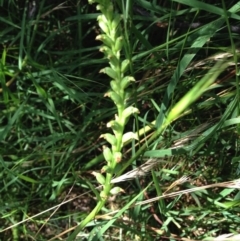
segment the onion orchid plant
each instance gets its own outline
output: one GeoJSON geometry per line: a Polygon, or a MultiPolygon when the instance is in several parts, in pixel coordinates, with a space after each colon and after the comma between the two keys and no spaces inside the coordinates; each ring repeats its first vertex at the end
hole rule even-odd
{"type": "Polygon", "coordinates": [[[98,196],[98,202],[96,206],[92,211],[80,224],[75,230],[71,237],[75,235],[92,220],[95,216],[102,208],[110,195],[115,195],[123,190],[118,186],[113,187],[113,183],[111,183],[117,165],[122,159],[122,151],[123,144],[131,139],[137,139],[136,133],[130,132],[124,133],[124,129],[131,115],[139,112],[138,109],[132,106],[127,106],[127,100],[129,93],[125,90],[131,83],[135,81],[133,77],[126,74],[129,64],[129,59],[121,59],[121,51],[123,46],[124,40],[121,28],[121,24],[122,16],[114,11],[114,7],[111,0],[89,0],[89,3],[97,3],[97,8],[101,13],[98,17],[98,23],[102,33],[96,37],[96,39],[102,41],[103,45],[100,49],[108,60],[110,65],[99,71],[106,74],[111,79],[110,84],[110,90],[104,95],[113,101],[117,108],[117,112],[115,115],[114,119],[107,123],[107,127],[111,129],[111,133],[107,133],[100,135],[110,144],[103,146],[103,153],[106,163],[100,172],[95,172],[91,173],[97,178],[98,183],[102,185],[102,190],[98,196]]]}

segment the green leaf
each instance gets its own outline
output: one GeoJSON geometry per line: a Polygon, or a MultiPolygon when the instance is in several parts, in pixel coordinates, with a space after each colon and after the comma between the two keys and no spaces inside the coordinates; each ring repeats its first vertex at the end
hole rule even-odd
{"type": "Polygon", "coordinates": [[[20,174],[19,173],[18,177],[23,180],[28,182],[36,184],[37,183],[39,183],[39,181],[34,180],[34,179],[24,175],[20,174]]]}

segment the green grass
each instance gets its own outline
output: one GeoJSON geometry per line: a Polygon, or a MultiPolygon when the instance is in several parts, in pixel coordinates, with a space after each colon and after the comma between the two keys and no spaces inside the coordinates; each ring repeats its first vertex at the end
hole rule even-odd
{"type": "MultiPolygon", "coordinates": [[[[239,33],[232,33],[229,25],[239,25],[238,5],[233,1],[179,1],[147,1],[139,0],[135,2],[148,12],[149,16],[143,16],[136,12],[132,1],[116,1],[115,9],[123,15],[122,30],[125,42],[121,56],[130,60],[129,74],[137,80],[128,88],[131,94],[127,100],[128,106],[133,105],[140,110],[140,114],[132,116],[125,130],[138,133],[139,139],[126,142],[123,148],[123,159],[115,171],[113,184],[125,190],[109,201],[97,215],[78,235],[74,240],[185,240],[213,240],[217,237],[226,234],[232,235],[230,240],[239,240],[239,184],[231,182],[239,178],[240,169],[239,158],[239,90],[238,43],[239,33]],[[157,22],[169,23],[180,19],[189,23],[199,21],[205,24],[197,29],[173,29],[174,24],[159,29],[157,22]],[[181,184],[183,175],[190,178],[181,184]]],[[[74,229],[96,206],[98,194],[98,185],[92,172],[101,170],[104,165],[101,146],[109,144],[99,136],[109,130],[105,125],[113,119],[117,111],[112,101],[103,95],[110,89],[110,77],[98,72],[109,64],[106,58],[98,50],[102,42],[94,40],[100,32],[96,19],[99,14],[94,5],[89,5],[87,1],[67,2],[59,7],[60,1],[41,1],[33,18],[28,18],[28,8],[20,1],[2,1],[0,3],[2,13],[0,17],[1,26],[0,97],[0,191],[1,195],[0,206],[1,219],[0,240],[68,240],[74,229]]]]}

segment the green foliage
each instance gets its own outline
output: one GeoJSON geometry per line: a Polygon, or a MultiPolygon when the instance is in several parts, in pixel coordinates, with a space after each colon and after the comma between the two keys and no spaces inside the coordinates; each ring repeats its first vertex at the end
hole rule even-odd
{"type": "Polygon", "coordinates": [[[97,1],[99,6],[83,1],[38,1],[35,8],[34,1],[9,1],[1,0],[1,22],[0,96],[0,167],[1,218],[0,240],[57,240],[59,236],[64,240],[159,240],[163,239],[178,240],[185,238],[201,240],[214,240],[218,237],[239,240],[239,180],[240,167],[239,158],[239,84],[238,47],[239,31],[231,31],[237,29],[239,18],[239,6],[233,1],[153,1],[140,0],[136,1],[97,1]],[[192,29],[189,24],[201,22],[201,26],[192,29]]]}

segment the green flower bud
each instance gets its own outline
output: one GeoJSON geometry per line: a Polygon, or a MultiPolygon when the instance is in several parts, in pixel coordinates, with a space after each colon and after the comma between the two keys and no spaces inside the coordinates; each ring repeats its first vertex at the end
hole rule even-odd
{"type": "Polygon", "coordinates": [[[113,54],[114,55],[109,55],[106,57],[110,60],[109,61],[111,67],[114,71],[118,71],[120,70],[119,65],[120,67],[120,60],[113,54]]]}
{"type": "Polygon", "coordinates": [[[107,7],[105,6],[103,10],[102,8],[102,11],[106,17],[109,21],[112,21],[113,18],[114,8],[112,3],[109,4],[109,2],[107,7]]]}
{"type": "Polygon", "coordinates": [[[108,147],[104,145],[103,148],[103,155],[105,159],[108,163],[112,161],[113,156],[111,151],[109,147],[108,149],[108,147]]]}
{"type": "MultiPolygon", "coordinates": [[[[105,15],[103,14],[102,14],[98,16],[97,19],[97,20],[102,22],[106,24],[110,23],[109,22],[105,15]]],[[[103,7],[104,9],[104,6],[100,5],[97,5],[97,9],[99,9],[99,10],[103,7]]]]}
{"type": "Polygon", "coordinates": [[[121,36],[117,38],[115,44],[114,49],[117,53],[118,52],[122,49],[123,43],[123,37],[121,36]]]}
{"type": "Polygon", "coordinates": [[[129,99],[132,98],[133,92],[133,90],[129,88],[125,90],[124,93],[124,97],[125,103],[124,101],[125,105],[129,99]]]}
{"type": "Polygon", "coordinates": [[[104,185],[106,181],[104,176],[100,173],[98,173],[94,171],[91,173],[91,174],[95,176],[99,184],[104,185]]]}
{"type": "Polygon", "coordinates": [[[115,146],[117,144],[117,140],[115,136],[109,133],[105,133],[107,134],[103,134],[99,137],[102,138],[106,139],[107,143],[108,142],[113,146],[115,146]]]}
{"type": "Polygon", "coordinates": [[[126,59],[122,61],[121,66],[121,72],[124,73],[126,72],[130,62],[128,59],[126,59]]]}
{"type": "Polygon", "coordinates": [[[126,119],[131,115],[137,113],[138,115],[139,111],[137,108],[136,108],[132,106],[128,106],[130,107],[125,108],[122,115],[124,115],[122,116],[126,119]]]}
{"type": "Polygon", "coordinates": [[[120,163],[122,160],[122,153],[120,152],[115,152],[114,155],[114,159],[115,163],[120,163]]]}
{"type": "Polygon", "coordinates": [[[114,120],[113,120],[109,122],[108,121],[107,126],[108,128],[112,128],[112,130],[113,130],[115,135],[122,132],[123,128],[119,123],[120,122],[118,122],[114,120]]]}
{"type": "Polygon", "coordinates": [[[111,33],[110,32],[108,25],[108,22],[105,16],[103,15],[99,15],[97,19],[99,23],[99,26],[102,30],[104,32],[107,34],[111,33]]]}
{"type": "Polygon", "coordinates": [[[109,47],[111,47],[115,44],[114,43],[111,39],[112,38],[110,38],[105,34],[101,34],[97,36],[96,39],[97,40],[102,41],[104,44],[105,45],[109,47]]]}
{"type": "Polygon", "coordinates": [[[115,187],[111,189],[110,192],[112,195],[115,195],[121,192],[125,193],[125,192],[122,188],[118,187],[115,187]]]}
{"type": "Polygon", "coordinates": [[[138,138],[137,134],[132,132],[127,132],[129,133],[125,133],[122,138],[122,142],[123,144],[127,142],[132,139],[134,139],[138,140],[138,138]]]}
{"type": "MultiPolygon", "coordinates": [[[[123,101],[120,95],[113,91],[111,91],[107,93],[107,97],[108,96],[113,100],[116,105],[123,105],[123,101]]],[[[106,97],[106,94],[105,95],[106,97]]]]}
{"type": "Polygon", "coordinates": [[[117,29],[118,26],[122,18],[120,14],[115,14],[114,18],[111,23],[111,28],[113,29],[117,29]]]}
{"type": "Polygon", "coordinates": [[[113,52],[109,47],[105,46],[102,46],[99,50],[99,51],[104,53],[107,57],[110,56],[114,55],[113,54],[113,52]]]}
{"type": "Polygon", "coordinates": [[[107,2],[97,1],[101,3],[101,6],[100,4],[98,5],[97,5],[96,9],[102,12],[103,15],[106,16],[106,17],[110,22],[113,18],[113,13],[114,7],[113,9],[113,4],[108,2],[106,3],[107,2]]]}
{"type": "Polygon", "coordinates": [[[100,73],[104,73],[108,75],[110,77],[115,80],[118,79],[118,75],[116,71],[115,72],[112,68],[108,67],[104,67],[106,68],[100,70],[100,73]]]}
{"type": "Polygon", "coordinates": [[[97,10],[100,11],[102,11],[100,10],[104,7],[102,5],[98,4],[96,7],[97,10]]]}
{"type": "Polygon", "coordinates": [[[122,89],[124,89],[128,87],[131,81],[133,82],[136,80],[131,76],[125,76],[121,81],[121,83],[120,84],[122,89]]]}
{"type": "Polygon", "coordinates": [[[113,80],[110,82],[111,87],[114,92],[118,93],[120,89],[120,86],[117,81],[113,80]]]}

